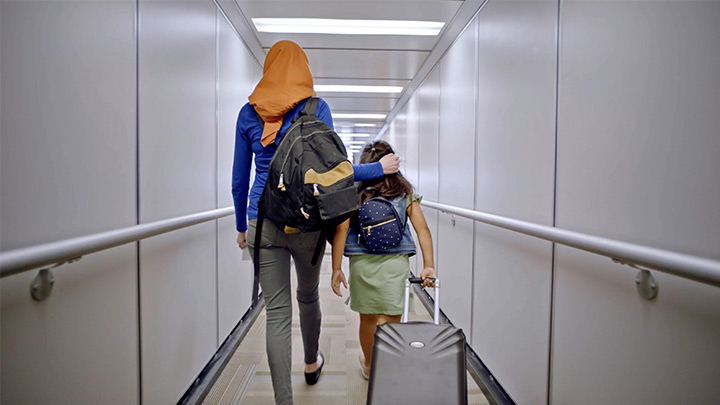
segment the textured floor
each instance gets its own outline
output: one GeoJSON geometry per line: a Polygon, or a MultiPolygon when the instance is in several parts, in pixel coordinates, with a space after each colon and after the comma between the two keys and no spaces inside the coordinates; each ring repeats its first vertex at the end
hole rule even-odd
{"type": "MultiPolygon", "coordinates": [[[[358,361],[359,346],[358,337],[358,315],[345,304],[345,297],[339,298],[333,294],[330,288],[330,275],[329,256],[326,256],[321,274],[320,287],[322,314],[322,329],[320,341],[320,349],[325,356],[325,363],[319,383],[311,387],[304,382],[301,339],[296,305],[294,305],[292,362],[293,389],[294,403],[298,405],[327,403],[338,404],[365,404],[368,384],[361,376],[358,361]]],[[[274,404],[270,376],[265,353],[265,316],[263,311],[225,368],[203,404],[219,404],[270,405],[274,404]]],[[[468,403],[473,404],[488,404],[487,400],[472,378],[468,376],[468,403]]],[[[416,301],[415,306],[417,313],[411,313],[410,320],[433,321],[420,302],[416,301]]]]}

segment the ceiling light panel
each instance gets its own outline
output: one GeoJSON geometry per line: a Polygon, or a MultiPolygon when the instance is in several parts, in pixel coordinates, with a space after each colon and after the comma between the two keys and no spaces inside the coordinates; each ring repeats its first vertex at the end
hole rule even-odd
{"type": "Polygon", "coordinates": [[[342,133],[338,135],[342,138],[340,139],[351,138],[368,138],[372,136],[371,134],[367,134],[349,133],[342,133]]]}
{"type": "Polygon", "coordinates": [[[381,120],[386,118],[386,114],[366,113],[332,113],[333,120],[338,119],[372,119],[381,120]]]}
{"type": "Polygon", "coordinates": [[[389,93],[394,94],[402,92],[403,88],[402,86],[380,86],[358,85],[315,85],[314,88],[316,92],[333,92],[356,93],[389,93]]]}
{"type": "Polygon", "coordinates": [[[251,18],[258,32],[271,33],[298,33],[321,34],[352,35],[400,35],[433,36],[438,35],[444,25],[444,22],[424,21],[382,20],[329,19],[307,18],[251,18]]]}

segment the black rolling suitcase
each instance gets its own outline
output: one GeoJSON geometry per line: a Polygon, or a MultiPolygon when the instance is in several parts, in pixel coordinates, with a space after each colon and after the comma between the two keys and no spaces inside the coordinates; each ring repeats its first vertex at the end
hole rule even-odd
{"type": "Polygon", "coordinates": [[[367,404],[410,404],[414,405],[467,404],[467,390],[465,336],[461,329],[448,324],[439,325],[439,280],[436,280],[435,295],[434,323],[420,322],[408,322],[409,291],[411,283],[421,283],[420,278],[411,278],[405,282],[405,302],[401,323],[387,323],[378,327],[374,338],[367,404]]]}

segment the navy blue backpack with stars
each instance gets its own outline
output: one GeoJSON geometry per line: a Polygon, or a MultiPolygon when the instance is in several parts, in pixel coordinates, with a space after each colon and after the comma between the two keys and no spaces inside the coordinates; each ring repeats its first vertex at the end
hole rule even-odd
{"type": "Polygon", "coordinates": [[[397,246],[401,241],[406,226],[407,218],[403,220],[392,202],[384,197],[377,196],[369,199],[362,204],[359,209],[357,214],[358,226],[360,233],[360,238],[364,245],[372,251],[379,252],[397,246]]]}

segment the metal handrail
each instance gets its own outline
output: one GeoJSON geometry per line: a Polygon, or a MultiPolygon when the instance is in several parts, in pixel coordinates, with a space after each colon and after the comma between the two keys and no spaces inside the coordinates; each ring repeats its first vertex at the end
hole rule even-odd
{"type": "Polygon", "coordinates": [[[422,201],[421,205],[451,214],[460,216],[553,242],[609,257],[615,261],[635,267],[635,265],[646,267],[692,280],[715,286],[720,288],[720,261],[629,243],[538,224],[447,205],[429,201],[422,201]]]}
{"type": "MultiPolygon", "coordinates": [[[[533,223],[429,201],[421,201],[423,206],[557,243],[569,246],[608,257],[625,264],[642,266],[714,286],[720,287],[720,262],[709,259],[615,240],[533,223]]],[[[0,279],[9,276],[44,266],[73,260],[81,256],[190,226],[231,215],[235,210],[232,206],[119,229],[0,253],[0,279]]]]}
{"type": "Polygon", "coordinates": [[[234,214],[234,206],[223,208],[201,212],[184,216],[88,235],[4,252],[0,252],[0,278],[6,277],[47,265],[59,264],[72,261],[84,255],[104,250],[150,237],[234,214]]]}

